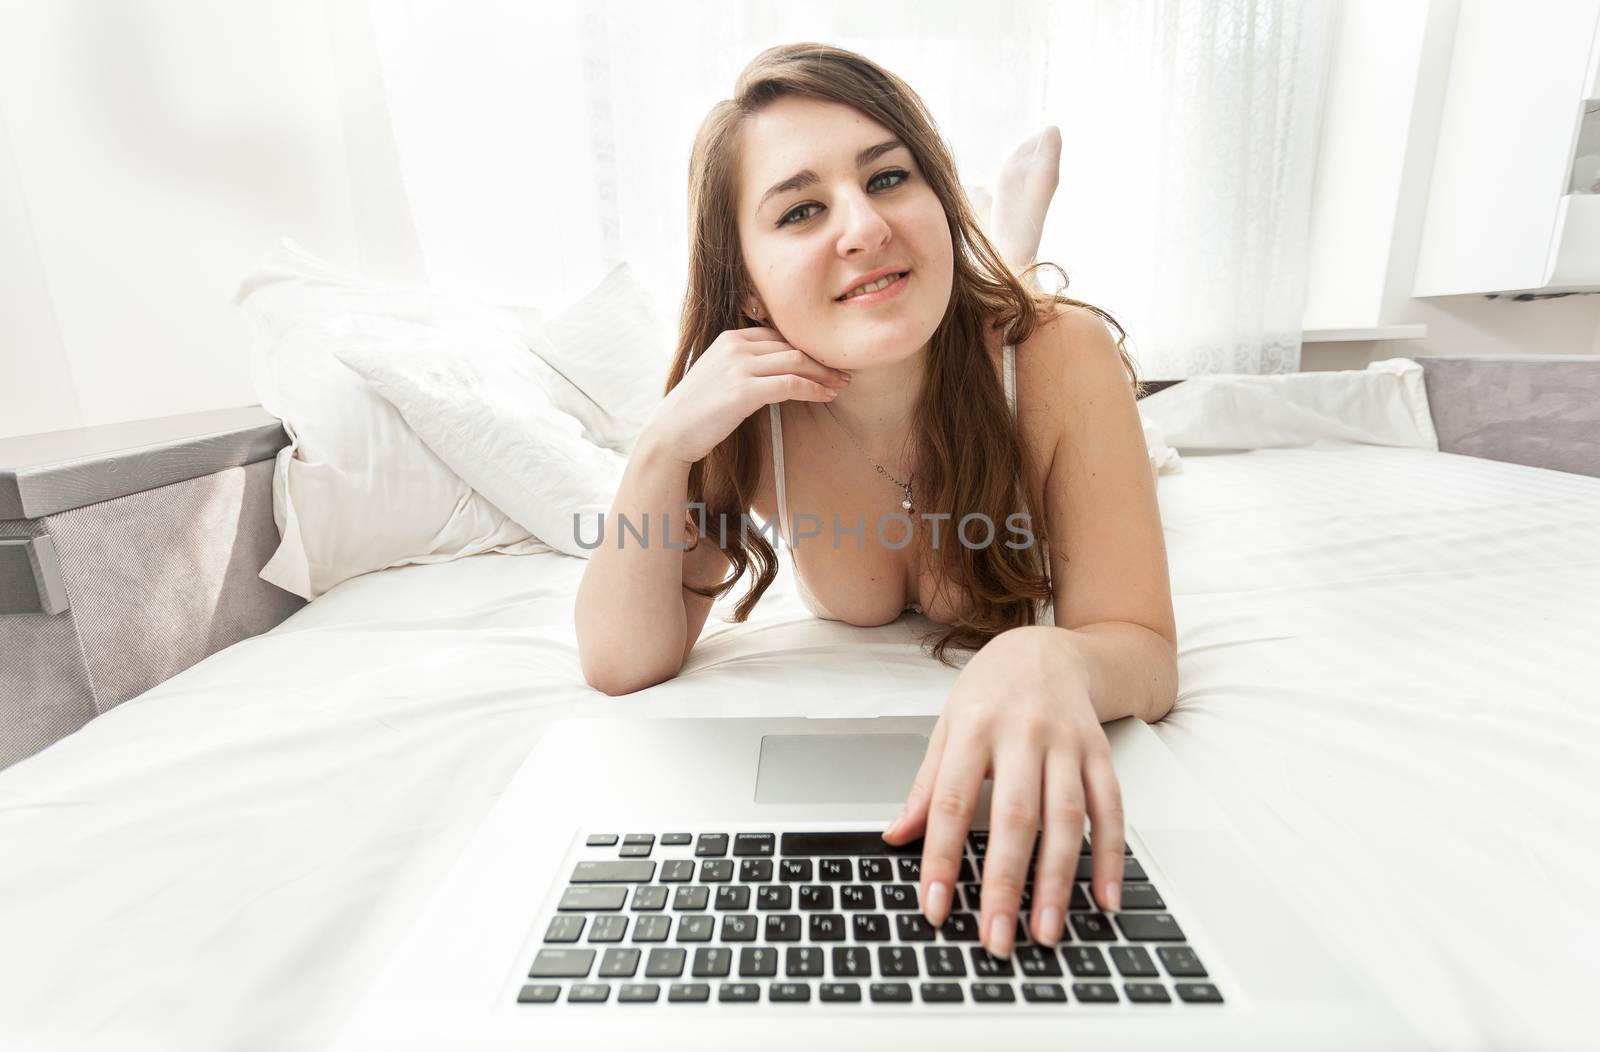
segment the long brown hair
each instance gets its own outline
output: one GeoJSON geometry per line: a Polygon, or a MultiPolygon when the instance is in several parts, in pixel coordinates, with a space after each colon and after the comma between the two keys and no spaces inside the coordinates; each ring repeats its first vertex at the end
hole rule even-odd
{"type": "MultiPolygon", "coordinates": [[[[952,529],[963,514],[984,513],[998,530],[1012,512],[1030,511],[1034,546],[941,544],[937,549],[940,588],[963,586],[971,599],[972,615],[923,639],[933,655],[949,666],[949,647],[976,649],[1009,628],[1035,624],[1052,593],[1044,494],[1027,467],[1022,429],[1009,410],[1002,385],[984,350],[990,325],[1000,328],[1008,344],[1019,345],[1035,331],[1041,309],[1057,303],[1086,308],[1116,327],[1123,363],[1136,390],[1138,381],[1121,326],[1106,311],[1060,294],[1031,291],[1012,272],[978,225],[956,173],[953,156],[919,96],[900,78],[858,54],[824,44],[798,43],[769,48],[739,74],[732,98],[717,102],[699,127],[689,165],[689,265],[675,360],[665,387],[669,391],[682,380],[694,357],[725,331],[760,323],[742,313],[746,297],[754,293],[741,252],[735,208],[742,126],[769,103],[786,94],[842,103],[882,125],[908,147],[947,215],[953,243],[953,285],[948,309],[931,337],[927,370],[911,423],[918,452],[913,486],[926,509],[952,512],[952,529]]],[[[762,412],[751,415],[689,473],[688,499],[704,503],[706,521],[736,521],[751,508],[760,477],[762,412]]],[[[703,597],[721,598],[754,566],[752,584],[736,606],[732,621],[743,622],[776,576],[777,554],[761,531],[730,530],[725,554],[732,564],[727,579],[710,588],[690,587],[703,597]]],[[[919,557],[929,552],[928,530],[915,531],[919,557]]]]}

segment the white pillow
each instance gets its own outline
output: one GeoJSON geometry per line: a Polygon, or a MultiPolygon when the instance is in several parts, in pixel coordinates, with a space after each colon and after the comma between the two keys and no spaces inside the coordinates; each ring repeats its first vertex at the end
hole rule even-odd
{"type": "Polygon", "coordinates": [[[662,399],[675,344],[675,332],[626,262],[618,264],[594,289],[531,335],[535,374],[554,406],[581,421],[588,440],[625,454],[630,452],[640,429],[662,399]]]}
{"type": "Polygon", "coordinates": [[[394,339],[381,346],[361,341],[339,349],[336,355],[400,411],[408,424],[459,477],[543,541],[566,554],[587,557],[591,552],[577,543],[580,518],[583,538],[594,545],[598,517],[608,511],[626,464],[624,458],[583,438],[579,421],[555,408],[541,390],[535,363],[521,339],[506,334],[446,333],[420,325],[410,339],[394,339]]]}
{"type": "Polygon", "coordinates": [[[1437,450],[1438,443],[1427,402],[1421,365],[1410,359],[1396,358],[1370,363],[1364,372],[1355,370],[1262,375],[1223,374],[1191,377],[1139,401],[1141,414],[1157,426],[1168,444],[1179,450],[1236,450],[1305,445],[1324,440],[1437,450]]]}
{"type": "Polygon", "coordinates": [[[416,289],[384,284],[328,266],[286,238],[244,278],[234,300],[253,327],[251,372],[262,407],[281,419],[292,442],[277,455],[274,473],[274,512],[281,540],[260,578],[311,600],[347,578],[391,566],[445,561],[486,550],[523,554],[550,549],[466,484],[414,434],[398,412],[335,356],[336,350],[365,345],[379,346],[424,326],[448,332],[520,334],[524,323],[511,312],[416,289]]]}

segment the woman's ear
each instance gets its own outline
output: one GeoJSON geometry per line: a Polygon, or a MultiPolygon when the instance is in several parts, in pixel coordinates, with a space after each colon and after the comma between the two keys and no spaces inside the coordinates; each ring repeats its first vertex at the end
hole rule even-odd
{"type": "Polygon", "coordinates": [[[767,316],[764,309],[759,300],[752,297],[746,297],[743,305],[743,309],[746,315],[758,321],[767,322],[767,316]]]}

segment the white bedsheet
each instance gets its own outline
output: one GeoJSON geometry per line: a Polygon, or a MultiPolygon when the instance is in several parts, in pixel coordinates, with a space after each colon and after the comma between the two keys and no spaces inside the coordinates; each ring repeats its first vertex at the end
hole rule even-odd
{"type": "MultiPolygon", "coordinates": [[[[611,700],[581,684],[570,605],[585,563],[553,553],[398,568],[347,581],[268,634],[233,646],[0,775],[0,1048],[320,1049],[545,726],[563,715],[854,715],[937,713],[956,674],[923,656],[913,641],[919,618],[871,630],[813,620],[799,603],[786,567],[747,625],[710,623],[683,676],[646,692],[611,700]]],[[[1594,994],[1600,789],[1591,770],[1600,746],[1600,559],[1595,552],[1600,480],[1419,450],[1335,446],[1185,457],[1185,471],[1159,481],[1181,638],[1180,701],[1157,731],[1228,810],[1265,869],[1370,965],[1422,1033],[1442,1048],[1578,1047],[1593,1040],[1583,1009],[1594,994]]]]}

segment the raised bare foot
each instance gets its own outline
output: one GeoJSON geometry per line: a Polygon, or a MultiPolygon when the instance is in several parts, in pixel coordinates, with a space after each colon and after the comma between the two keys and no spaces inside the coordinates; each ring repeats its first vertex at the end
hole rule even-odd
{"type": "Polygon", "coordinates": [[[987,231],[989,216],[992,204],[992,197],[986,189],[980,186],[964,187],[971,207],[982,227],[987,231]]]}
{"type": "Polygon", "coordinates": [[[986,226],[996,247],[1014,271],[1020,271],[1033,262],[1037,255],[1046,213],[1059,181],[1061,138],[1058,126],[1048,126],[1018,146],[1004,163],[998,177],[990,213],[992,219],[986,226]]]}

